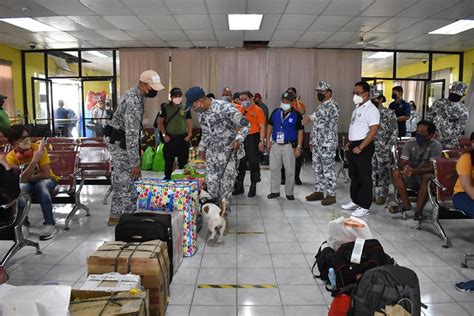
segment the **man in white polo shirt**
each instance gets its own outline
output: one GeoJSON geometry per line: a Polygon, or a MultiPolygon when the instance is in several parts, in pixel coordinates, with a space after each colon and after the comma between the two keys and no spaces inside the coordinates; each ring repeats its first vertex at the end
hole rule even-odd
{"type": "Polygon", "coordinates": [[[368,83],[364,81],[360,81],[355,84],[353,92],[353,100],[356,106],[352,113],[348,137],[350,142],[346,145],[349,167],[349,176],[351,180],[350,190],[351,202],[342,205],[342,209],[347,210],[353,210],[352,215],[358,217],[369,215],[369,209],[372,203],[373,186],[372,181],[372,169],[371,162],[375,147],[373,141],[377,133],[380,121],[380,113],[377,108],[370,100],[370,87],[368,83]]]}

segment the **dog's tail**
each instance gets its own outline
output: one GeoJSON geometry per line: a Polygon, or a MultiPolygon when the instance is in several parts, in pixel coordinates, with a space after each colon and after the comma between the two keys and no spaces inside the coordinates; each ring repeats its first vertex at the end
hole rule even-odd
{"type": "Polygon", "coordinates": [[[225,212],[227,207],[227,200],[224,198],[222,198],[221,203],[221,212],[218,214],[222,217],[224,217],[225,212]]]}

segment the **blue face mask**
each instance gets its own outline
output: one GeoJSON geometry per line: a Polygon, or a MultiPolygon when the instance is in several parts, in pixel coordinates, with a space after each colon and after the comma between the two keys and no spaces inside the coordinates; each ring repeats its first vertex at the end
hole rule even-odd
{"type": "Polygon", "coordinates": [[[231,98],[230,96],[222,96],[222,100],[225,101],[230,102],[231,98]]]}
{"type": "Polygon", "coordinates": [[[246,101],[241,101],[241,105],[244,107],[249,107],[251,104],[250,100],[244,100],[246,101]]]}

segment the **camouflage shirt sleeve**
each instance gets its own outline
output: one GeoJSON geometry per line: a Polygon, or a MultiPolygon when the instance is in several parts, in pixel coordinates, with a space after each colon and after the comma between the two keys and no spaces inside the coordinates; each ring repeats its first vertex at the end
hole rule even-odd
{"type": "Polygon", "coordinates": [[[198,147],[198,151],[203,152],[205,152],[209,144],[209,129],[202,114],[201,114],[200,118],[201,132],[201,138],[198,147]]]}
{"type": "Polygon", "coordinates": [[[125,133],[127,150],[129,161],[131,166],[135,167],[140,165],[140,152],[139,143],[142,117],[141,116],[141,104],[133,99],[128,102],[125,117],[124,116],[125,123],[125,133]]]}
{"type": "Polygon", "coordinates": [[[434,121],[433,120],[437,113],[436,113],[438,109],[440,104],[440,100],[439,99],[435,101],[434,102],[431,107],[428,107],[426,114],[426,120],[430,121],[434,121]]]}
{"type": "Polygon", "coordinates": [[[243,142],[248,134],[248,133],[250,126],[250,122],[244,117],[240,111],[233,106],[226,106],[225,109],[225,117],[226,117],[231,120],[232,124],[236,126],[236,127],[239,131],[234,139],[238,141],[238,142],[243,143],[243,142]]]}
{"type": "Polygon", "coordinates": [[[389,117],[389,123],[391,127],[392,133],[390,139],[390,147],[391,147],[396,144],[397,139],[398,135],[398,125],[396,116],[394,112],[390,112],[391,114],[389,117]]]}

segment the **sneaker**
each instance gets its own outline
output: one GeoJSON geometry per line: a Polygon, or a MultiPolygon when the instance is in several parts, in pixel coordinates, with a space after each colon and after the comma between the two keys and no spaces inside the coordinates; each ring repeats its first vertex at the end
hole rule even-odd
{"type": "Polygon", "coordinates": [[[53,225],[44,225],[39,235],[40,235],[39,239],[42,240],[48,240],[54,237],[57,232],[57,230],[55,226],[53,225]]]}
{"type": "Polygon", "coordinates": [[[271,193],[267,195],[268,200],[269,199],[273,199],[278,197],[281,195],[278,193],[271,193]]]}
{"type": "Polygon", "coordinates": [[[369,215],[370,213],[368,209],[365,209],[361,207],[359,207],[354,211],[353,211],[351,215],[355,217],[363,217],[369,215]]]}
{"type": "Polygon", "coordinates": [[[323,200],[324,198],[324,194],[321,192],[314,192],[304,198],[308,201],[314,201],[323,200]]]}
{"type": "Polygon", "coordinates": [[[326,206],[332,205],[332,204],[336,203],[336,198],[337,197],[328,195],[321,201],[321,205],[326,206]]]}
{"type": "Polygon", "coordinates": [[[294,200],[295,199],[294,195],[286,195],[286,198],[289,200],[294,200]]]}
{"type": "Polygon", "coordinates": [[[457,283],[456,282],[455,287],[458,291],[465,292],[474,292],[474,280],[469,280],[471,281],[457,283]]]}
{"type": "Polygon", "coordinates": [[[351,201],[351,202],[344,204],[341,205],[341,208],[344,210],[354,210],[358,208],[358,205],[351,201]]]}
{"type": "Polygon", "coordinates": [[[108,226],[116,226],[119,222],[119,218],[117,217],[110,216],[107,223],[108,226]]]}
{"type": "Polygon", "coordinates": [[[298,177],[296,177],[295,180],[295,185],[302,185],[302,182],[300,178],[298,177]]]}

